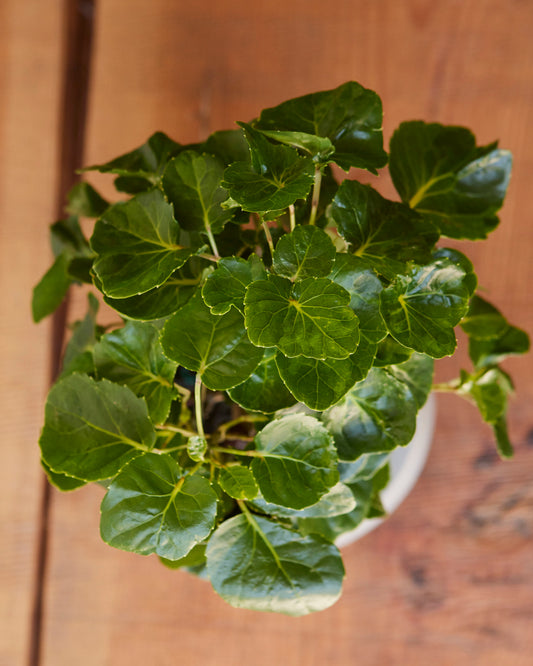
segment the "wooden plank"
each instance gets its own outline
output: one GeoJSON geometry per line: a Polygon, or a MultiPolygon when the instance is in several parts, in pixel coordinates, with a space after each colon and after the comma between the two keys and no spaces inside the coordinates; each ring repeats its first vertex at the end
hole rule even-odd
{"type": "MultiPolygon", "coordinates": [[[[347,577],[343,599],[329,611],[308,618],[292,619],[231,609],[215,596],[205,582],[163,569],[154,558],[142,558],[110,549],[98,540],[98,505],[103,492],[94,486],[54,501],[43,659],[44,666],[126,665],[191,663],[209,666],[286,663],[295,666],[317,666],[325,663],[404,666],[467,664],[475,666],[529,665],[533,639],[530,629],[533,610],[533,512],[530,404],[533,394],[529,361],[510,363],[520,393],[511,408],[511,432],[518,445],[515,463],[497,462],[490,435],[471,407],[450,396],[440,399],[438,428],[429,463],[416,489],[394,517],[378,531],[345,550],[347,577]]],[[[422,118],[472,126],[483,143],[497,138],[515,153],[515,174],[500,228],[479,248],[463,245],[476,261],[482,284],[510,318],[533,330],[529,293],[532,201],[528,195],[533,125],[530,118],[533,72],[533,8],[527,2],[486,0],[417,0],[368,3],[361,0],[338,0],[326,8],[316,0],[249,2],[230,0],[219,2],[176,3],[170,0],[110,0],[100,3],[87,162],[101,161],[143,142],[154,129],[162,129],[181,142],[198,140],[211,130],[231,126],[234,119],[250,119],[264,106],[353,79],[379,91],[384,101],[386,137],[402,119],[422,118]]],[[[465,358],[443,362],[438,378],[451,377],[465,358]]]]}
{"type": "Polygon", "coordinates": [[[54,0],[50,2],[5,0],[0,5],[0,280],[3,289],[0,304],[0,331],[2,443],[0,526],[0,663],[4,666],[17,666],[27,663],[31,638],[31,617],[33,607],[42,482],[37,443],[42,416],[43,401],[48,381],[49,325],[32,325],[30,310],[31,289],[50,262],[46,227],[53,219],[55,204],[56,168],[57,112],[60,66],[61,2],[54,0]]]}

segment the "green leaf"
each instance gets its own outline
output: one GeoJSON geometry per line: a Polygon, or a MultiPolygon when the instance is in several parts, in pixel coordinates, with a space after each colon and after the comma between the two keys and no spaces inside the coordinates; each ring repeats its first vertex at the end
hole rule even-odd
{"type": "Polygon", "coordinates": [[[273,130],[260,130],[264,135],[277,142],[292,146],[308,153],[318,162],[323,163],[335,152],[335,148],[330,140],[326,137],[321,137],[303,132],[297,132],[273,130]]]}
{"type": "Polygon", "coordinates": [[[244,300],[246,288],[252,281],[266,278],[267,274],[261,259],[253,254],[246,260],[234,257],[224,257],[218,262],[217,269],[209,275],[202,289],[202,295],[205,302],[211,309],[212,313],[217,315],[226,314],[233,305],[240,313],[244,313],[244,300]]]}
{"type": "Polygon", "coordinates": [[[373,478],[377,472],[381,469],[389,462],[390,453],[369,453],[358,457],[355,461],[349,462],[343,462],[339,463],[339,472],[341,481],[345,484],[355,483],[354,482],[373,478]]]}
{"type": "Polygon", "coordinates": [[[71,216],[64,220],[59,220],[50,226],[50,242],[55,257],[65,252],[71,258],[78,257],[83,257],[92,258],[92,253],[89,244],[82,231],[77,216],[71,216]]]}
{"type": "Polygon", "coordinates": [[[142,146],[103,164],[87,167],[81,171],[98,171],[104,173],[112,173],[125,176],[136,176],[145,177],[151,179],[161,175],[168,161],[184,148],[161,132],[156,132],[142,146]]]}
{"type": "Polygon", "coordinates": [[[329,158],[347,172],[351,166],[368,170],[374,173],[387,163],[387,156],[383,149],[381,100],[376,93],[354,82],[348,82],[333,90],[318,92],[284,102],[278,106],[264,110],[261,114],[257,126],[262,130],[272,130],[294,132],[302,132],[320,137],[329,138],[335,148],[335,154],[329,158]]]}
{"type": "Polygon", "coordinates": [[[288,407],[294,404],[296,400],[285,385],[280,375],[276,361],[276,349],[265,349],[263,358],[247,380],[228,391],[230,398],[235,402],[247,410],[269,414],[288,407]]]}
{"type": "Polygon", "coordinates": [[[139,176],[125,176],[119,176],[114,179],[114,185],[117,191],[129,194],[138,194],[149,190],[153,188],[153,181],[139,176]]]}
{"type": "Polygon", "coordinates": [[[254,509],[266,514],[278,517],[296,519],[302,517],[328,517],[340,515],[352,511],[355,507],[355,501],[352,491],[344,484],[339,482],[335,485],[325,494],[320,499],[317,503],[303,509],[297,510],[278,505],[268,502],[261,496],[254,498],[250,504],[254,509]]]}
{"type": "Polygon", "coordinates": [[[241,465],[237,465],[220,469],[218,477],[218,482],[223,491],[235,499],[242,500],[252,500],[257,496],[259,489],[252,473],[250,469],[241,465]]]}
{"type": "Polygon", "coordinates": [[[165,354],[170,358],[189,370],[200,373],[202,381],[211,390],[225,390],[247,380],[260,362],[264,351],[257,348],[249,341],[241,314],[234,309],[221,316],[213,315],[197,293],[187,304],[167,321],[162,333],[161,340],[165,354]]]}
{"type": "Polygon", "coordinates": [[[357,318],[348,306],[350,297],[347,291],[326,278],[307,278],[293,284],[290,280],[276,276],[269,275],[267,280],[258,280],[248,286],[245,301],[245,311],[246,325],[250,339],[256,346],[269,347],[276,346],[287,356],[292,357],[301,355],[317,359],[336,358],[346,358],[355,351],[359,340],[358,322],[357,318]]]}
{"type": "Polygon", "coordinates": [[[408,360],[388,367],[387,371],[392,374],[395,378],[407,385],[416,401],[419,410],[424,405],[428,397],[432,387],[434,368],[434,360],[430,357],[426,355],[414,352],[408,360]]]}
{"type": "Polygon", "coordinates": [[[53,313],[61,304],[67,292],[72,281],[67,272],[70,259],[67,253],[61,253],[55,260],[53,264],[33,289],[32,304],[32,313],[33,321],[37,323],[47,316],[53,313]]]}
{"type": "Polygon", "coordinates": [[[94,295],[90,293],[88,295],[88,309],[84,319],[76,324],[71,337],[65,349],[63,357],[62,371],[61,375],[64,376],[73,372],[85,372],[89,374],[94,373],[94,369],[93,349],[100,332],[96,322],[96,318],[99,307],[98,301],[94,295]]]}
{"type": "Polygon", "coordinates": [[[471,300],[469,309],[467,313],[460,323],[461,327],[469,337],[480,339],[490,339],[500,337],[508,327],[507,321],[496,308],[484,299],[477,295],[474,295],[471,300]]]}
{"type": "Polygon", "coordinates": [[[336,253],[335,247],[327,234],[316,226],[297,226],[292,232],[281,237],[276,246],[273,256],[273,269],[278,275],[299,280],[310,277],[327,277],[332,267],[336,253]]]}
{"type": "Polygon", "coordinates": [[[129,388],[104,380],[97,382],[85,375],[73,373],[60,380],[50,391],[45,410],[45,424],[41,434],[40,443],[43,459],[53,471],[69,475],[88,481],[96,481],[112,477],[128,462],[142,452],[151,449],[155,442],[155,432],[148,414],[145,401],[135,396],[129,388]]]}
{"type": "Polygon", "coordinates": [[[86,481],[64,474],[55,472],[48,466],[46,462],[42,461],[40,461],[49,481],[54,487],[63,492],[68,492],[79,488],[86,485],[86,481]]]}
{"type": "Polygon", "coordinates": [[[430,265],[412,267],[407,275],[399,275],[393,283],[381,293],[381,312],[390,333],[400,344],[435,358],[453,354],[456,346],[456,339],[453,329],[467,312],[470,293],[468,285],[465,281],[466,274],[461,268],[446,258],[434,260],[430,265]]]}
{"type": "Polygon", "coordinates": [[[378,344],[376,356],[373,364],[377,367],[387,367],[387,366],[399,364],[408,360],[413,353],[413,350],[402,345],[389,335],[378,344]]]}
{"type": "Polygon", "coordinates": [[[206,547],[206,543],[199,543],[194,546],[185,557],[175,560],[171,560],[161,557],[159,559],[162,564],[166,567],[174,570],[185,567],[196,567],[206,564],[206,559],[205,555],[206,547]]]}
{"type": "Polygon", "coordinates": [[[482,239],[498,225],[498,219],[494,213],[502,206],[511,174],[512,156],[508,151],[494,149],[494,145],[476,149],[475,138],[470,131],[462,127],[444,126],[436,123],[428,124],[420,121],[402,123],[391,139],[390,152],[390,172],[395,186],[403,201],[420,212],[426,220],[433,222],[444,235],[454,238],[482,239]]]}
{"type": "Polygon", "coordinates": [[[173,383],[177,364],[165,358],[159,339],[159,332],[152,324],[130,321],[124,327],[105,334],[94,347],[94,360],[98,376],[129,387],[137,395],[145,398],[153,422],[157,424],[163,423],[168,415],[171,403],[178,395],[173,383]]]}
{"type": "Polygon", "coordinates": [[[387,334],[387,330],[380,311],[380,295],[383,289],[381,282],[374,272],[362,258],[351,255],[338,253],[329,278],[349,292],[351,299],[349,305],[358,317],[361,337],[372,343],[379,343],[387,334]]]}
{"type": "Polygon", "coordinates": [[[338,401],[355,383],[363,378],[371,367],[371,360],[366,372],[357,364],[357,352],[346,359],[339,360],[331,359],[321,360],[303,357],[288,358],[279,353],[276,358],[277,367],[283,381],[297,400],[304,403],[311,409],[319,411],[326,409],[338,401]]]}
{"type": "Polygon", "coordinates": [[[504,459],[509,459],[513,457],[514,453],[512,445],[509,439],[506,418],[502,417],[492,424],[493,431],[496,438],[497,448],[499,455],[504,459]]]}
{"type": "Polygon", "coordinates": [[[267,501],[292,508],[299,509],[315,504],[330,488],[338,482],[337,459],[332,437],[319,421],[309,416],[289,415],[268,424],[255,438],[256,451],[261,455],[253,459],[251,469],[263,496],[267,501]]]}
{"type": "Polygon", "coordinates": [[[364,185],[356,181],[345,180],[339,188],[327,212],[328,219],[337,225],[339,232],[350,245],[354,254],[363,258],[379,273],[391,279],[398,273],[404,272],[407,262],[425,263],[431,259],[431,251],[439,237],[436,228],[404,204],[387,200],[369,185],[364,185]]]}
{"type": "Polygon", "coordinates": [[[213,533],[207,548],[207,569],[210,580],[216,592],[232,606],[254,610],[275,612],[298,616],[325,609],[333,604],[340,596],[344,570],[339,552],[334,545],[314,536],[304,537],[263,517],[241,514],[226,521],[213,533]]]}
{"type": "Polygon", "coordinates": [[[184,151],[170,161],[166,166],[162,181],[164,191],[174,208],[174,214],[181,227],[186,230],[203,232],[208,235],[220,232],[233,215],[233,213],[221,207],[221,203],[227,199],[227,191],[220,186],[224,172],[224,164],[216,157],[206,154],[202,155],[193,151],[184,151]]]}
{"type": "Polygon", "coordinates": [[[469,354],[476,368],[482,368],[497,364],[511,356],[520,355],[528,352],[530,348],[530,344],[529,337],[525,331],[509,324],[504,332],[497,338],[486,340],[481,340],[474,338],[469,339],[469,354]]]}
{"type": "Polygon", "coordinates": [[[365,380],[356,384],[341,401],[322,414],[322,420],[325,426],[333,435],[340,459],[344,461],[353,461],[363,454],[388,452],[399,446],[404,446],[412,439],[416,425],[417,403],[407,384],[401,381],[382,368],[373,368],[365,380]]]}
{"type": "MultiPolygon", "coordinates": [[[[111,307],[121,314],[129,318],[144,321],[150,321],[165,318],[177,311],[187,303],[197,290],[201,283],[202,275],[195,275],[188,269],[193,259],[184,266],[173,273],[167,281],[160,286],[141,294],[125,298],[115,299],[104,295],[104,301],[111,307]]],[[[101,285],[96,278],[95,283],[97,287],[101,289],[101,285]]]]}
{"type": "Polygon", "coordinates": [[[177,463],[169,456],[146,453],[127,465],[112,482],[101,506],[101,535],[103,540],[111,546],[145,555],[154,553],[169,560],[178,560],[186,556],[194,546],[204,540],[214,528],[217,505],[217,498],[207,479],[199,474],[184,475],[177,463]]]}
{"type": "Polygon", "coordinates": [[[163,284],[176,269],[180,268],[195,251],[194,247],[185,247],[180,244],[180,229],[173,215],[172,206],[167,204],[161,191],[153,190],[138,195],[127,202],[115,204],[108,209],[102,218],[97,221],[91,241],[92,248],[99,255],[94,264],[94,269],[102,284],[102,289],[107,296],[114,298],[124,298],[144,293],[163,284]]]}
{"type": "Polygon", "coordinates": [[[205,151],[219,158],[224,164],[228,165],[234,162],[250,162],[250,150],[244,134],[239,128],[238,130],[224,130],[215,132],[209,136],[205,144],[205,151]]]}
{"type": "Polygon", "coordinates": [[[271,144],[262,134],[248,125],[241,123],[251,148],[252,162],[235,162],[226,169],[222,186],[228,190],[230,197],[246,211],[262,213],[282,210],[293,204],[299,199],[305,199],[310,191],[314,176],[314,165],[310,158],[299,157],[297,151],[287,146],[271,144]]]}
{"type": "Polygon", "coordinates": [[[72,215],[85,217],[96,218],[103,214],[110,204],[87,182],[77,182],[71,189],[67,195],[68,204],[66,208],[67,212],[72,215]]]}
{"type": "Polygon", "coordinates": [[[327,517],[320,517],[302,518],[298,520],[298,527],[301,533],[311,535],[319,535],[328,540],[332,541],[342,534],[356,528],[368,515],[372,506],[372,501],[374,494],[372,479],[367,480],[361,480],[349,484],[348,486],[355,500],[355,508],[350,512],[335,516],[327,517]]]}
{"type": "Polygon", "coordinates": [[[197,436],[191,436],[187,441],[187,453],[191,460],[197,462],[204,461],[207,448],[207,441],[205,437],[197,436]]]}

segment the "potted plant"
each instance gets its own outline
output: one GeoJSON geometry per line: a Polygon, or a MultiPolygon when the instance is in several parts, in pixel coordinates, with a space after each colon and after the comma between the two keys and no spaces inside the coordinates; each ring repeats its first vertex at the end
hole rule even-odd
{"type": "Polygon", "coordinates": [[[470,399],[493,430],[502,457],[512,456],[505,418],[512,380],[498,365],[506,356],[527,352],[528,337],[476,291],[477,279],[467,256],[442,244],[441,238],[483,240],[497,225],[511,170],[511,154],[493,144],[479,147],[469,129],[418,121],[402,123],[392,136],[389,155],[383,150],[381,101],[376,93],[350,81],[333,90],[307,95],[263,111],[258,118],[233,130],[215,132],[202,144],[182,145],[157,132],[141,148],[89,169],[114,175],[120,202],[107,202],[86,181],[76,185],[68,196],[67,217],[50,228],[55,261],[34,291],[33,312],[36,322],[54,311],[73,282],[93,284],[122,319],[120,325],[104,328],[97,323],[98,300],[90,293],[87,315],[75,325],[65,350],[62,374],[49,393],[40,444],[43,465],[53,485],[67,491],[95,481],[107,489],[101,505],[101,536],[109,545],[144,555],[155,554],[170,568],[185,568],[208,578],[216,591],[233,606],[298,615],[327,608],[339,597],[345,569],[334,539],[367,518],[384,514],[379,495],[389,480],[388,454],[412,440],[417,414],[432,388],[434,360],[455,353],[457,325],[468,335],[472,369],[438,388],[470,399]],[[375,173],[387,164],[400,201],[387,200],[371,186],[339,175],[354,168],[375,173]],[[81,234],[79,217],[97,218],[90,242],[81,234]]]}

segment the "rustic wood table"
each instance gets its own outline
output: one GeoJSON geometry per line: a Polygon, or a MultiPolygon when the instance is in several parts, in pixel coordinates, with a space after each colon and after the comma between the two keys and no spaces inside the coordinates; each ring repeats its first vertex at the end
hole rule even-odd
{"type": "MultiPolygon", "coordinates": [[[[530,356],[507,363],[518,388],[508,416],[517,454],[512,462],[499,462],[489,432],[471,406],[452,396],[439,397],[436,436],[427,466],[414,492],[386,524],[345,551],[347,574],[343,597],[334,607],[318,615],[295,619],[235,610],[226,606],[203,581],[162,568],[156,560],[113,550],[100,542],[98,531],[99,488],[86,488],[66,496],[52,491],[49,507],[44,502],[37,442],[49,372],[52,330],[48,324],[31,325],[29,304],[31,288],[48,265],[47,226],[56,215],[61,142],[69,117],[60,121],[66,58],[65,17],[70,5],[90,12],[89,0],[3,0],[0,4],[0,334],[2,434],[0,576],[0,666],[136,666],[140,664],[218,666],[254,665],[321,666],[325,664],[374,666],[528,666],[533,663],[533,370],[530,356]]],[[[380,93],[386,110],[384,125],[386,140],[400,121],[415,118],[471,126],[482,144],[497,139],[515,154],[514,173],[500,228],[478,247],[462,246],[478,266],[481,285],[511,320],[532,332],[533,236],[533,3],[528,0],[333,0],[218,0],[100,0],[96,6],[84,163],[101,161],[141,144],[156,128],[183,142],[194,141],[287,98],[356,80],[380,93]]],[[[465,355],[440,363],[439,380],[451,377],[466,360],[465,355]]],[[[71,318],[79,316],[85,297],[73,294],[71,318]]]]}

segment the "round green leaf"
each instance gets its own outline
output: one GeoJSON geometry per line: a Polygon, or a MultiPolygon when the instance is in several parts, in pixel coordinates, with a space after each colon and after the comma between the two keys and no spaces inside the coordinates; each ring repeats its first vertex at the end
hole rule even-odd
{"type": "Polygon", "coordinates": [[[245,381],[257,367],[263,355],[263,350],[256,347],[249,341],[241,314],[234,309],[221,316],[214,315],[197,292],[194,297],[181,309],[167,321],[161,335],[161,341],[166,355],[170,358],[189,370],[200,373],[202,381],[211,390],[225,390],[245,381]]]}
{"type": "Polygon", "coordinates": [[[267,280],[258,280],[248,286],[245,301],[245,313],[246,325],[250,339],[256,346],[271,347],[276,346],[285,355],[291,357],[303,355],[312,358],[322,359],[331,358],[346,358],[355,351],[359,340],[358,319],[348,306],[350,296],[346,290],[325,278],[307,278],[293,284],[290,280],[276,276],[269,275],[267,280]]]}
{"type": "Polygon", "coordinates": [[[259,491],[256,481],[250,469],[239,464],[221,469],[218,476],[218,482],[223,491],[235,499],[242,500],[253,500],[257,495],[259,491]]]}
{"type": "Polygon", "coordinates": [[[456,340],[453,328],[458,324],[468,309],[469,293],[468,284],[465,284],[466,274],[461,268],[446,258],[436,260],[427,266],[414,266],[407,275],[399,275],[393,283],[381,293],[381,310],[389,332],[400,344],[435,358],[452,355],[456,346],[456,340]]]}
{"type": "Polygon", "coordinates": [[[365,380],[357,383],[341,401],[322,414],[322,422],[333,435],[340,459],[344,461],[352,461],[364,454],[386,452],[407,444],[413,437],[416,425],[417,403],[407,385],[397,379],[384,369],[373,368],[365,380]]]}
{"type": "Polygon", "coordinates": [[[335,248],[327,233],[315,226],[297,226],[292,232],[281,237],[276,246],[273,256],[273,269],[280,276],[297,279],[302,279],[308,277],[327,277],[330,271],[336,254],[335,248]]]}
{"type": "Polygon", "coordinates": [[[246,260],[234,257],[225,257],[219,261],[216,270],[209,275],[202,289],[202,295],[205,302],[210,307],[213,314],[221,315],[227,313],[232,305],[242,313],[244,309],[244,300],[246,288],[252,281],[266,278],[266,271],[260,258],[253,254],[246,260]]]}
{"type": "Polygon", "coordinates": [[[40,440],[43,460],[54,471],[88,481],[96,481],[113,477],[128,461],[154,446],[156,436],[144,399],[138,398],[129,388],[104,380],[97,382],[85,375],[73,373],[60,380],[50,391],[45,410],[45,423],[40,440]]]}
{"type": "Polygon", "coordinates": [[[254,610],[277,612],[295,616],[303,615],[329,607],[337,600],[341,592],[344,569],[338,548],[316,536],[304,537],[262,517],[241,514],[226,521],[213,533],[207,548],[207,569],[210,580],[216,592],[232,606],[254,610]]]}
{"type": "Polygon", "coordinates": [[[193,547],[205,539],[213,529],[217,507],[217,498],[207,479],[200,474],[184,475],[177,464],[170,456],[147,453],[130,463],[112,482],[101,506],[101,535],[103,540],[111,546],[145,555],[153,553],[170,560],[178,560],[186,556],[193,547]]]}
{"type": "Polygon", "coordinates": [[[332,437],[318,420],[309,416],[289,415],[268,424],[255,438],[255,448],[260,457],[254,457],[251,468],[263,496],[267,501],[284,506],[299,509],[315,504],[338,480],[337,463],[337,456],[332,437]]]}
{"type": "Polygon", "coordinates": [[[265,349],[264,356],[262,360],[247,380],[228,391],[229,397],[238,404],[248,410],[269,414],[292,405],[297,401],[287,388],[280,375],[276,362],[276,350],[270,349],[265,349]]]}

